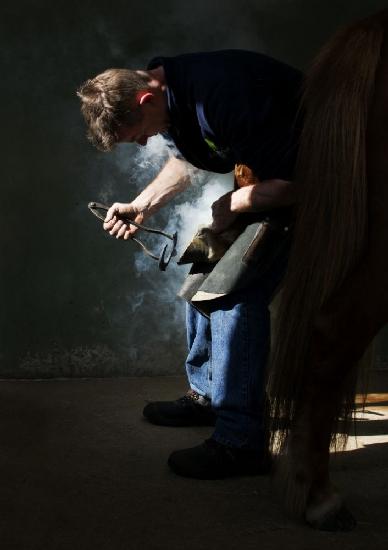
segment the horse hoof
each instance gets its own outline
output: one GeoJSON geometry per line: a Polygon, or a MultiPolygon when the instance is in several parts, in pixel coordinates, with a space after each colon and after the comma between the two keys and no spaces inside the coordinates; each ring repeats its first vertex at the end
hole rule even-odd
{"type": "Polygon", "coordinates": [[[330,512],[320,518],[313,521],[306,520],[312,527],[318,530],[325,531],[335,532],[342,531],[350,531],[354,529],[357,525],[357,521],[345,505],[342,505],[339,509],[330,511],[330,512]]]}

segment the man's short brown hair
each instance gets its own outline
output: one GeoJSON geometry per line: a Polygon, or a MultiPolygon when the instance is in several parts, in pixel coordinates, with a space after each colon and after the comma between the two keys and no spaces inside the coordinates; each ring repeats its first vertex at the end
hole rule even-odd
{"type": "Polygon", "coordinates": [[[123,69],[109,69],[80,85],[77,94],[82,101],[81,110],[88,128],[87,133],[88,139],[99,149],[103,151],[110,151],[118,140],[118,130],[120,126],[133,124],[141,119],[141,113],[135,102],[135,97],[137,92],[149,89],[149,77],[146,72],[123,69]]]}

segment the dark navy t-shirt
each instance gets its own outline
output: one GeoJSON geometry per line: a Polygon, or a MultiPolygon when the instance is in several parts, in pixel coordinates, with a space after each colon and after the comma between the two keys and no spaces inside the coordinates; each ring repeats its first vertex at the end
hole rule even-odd
{"type": "Polygon", "coordinates": [[[150,61],[148,70],[162,65],[165,71],[168,105],[171,125],[168,132],[183,157],[198,168],[220,173],[232,171],[235,164],[247,164],[261,180],[276,178],[292,180],[296,157],[299,129],[296,119],[303,75],[298,70],[262,54],[240,50],[221,51],[180,55],[175,57],[157,57],[150,61]]]}

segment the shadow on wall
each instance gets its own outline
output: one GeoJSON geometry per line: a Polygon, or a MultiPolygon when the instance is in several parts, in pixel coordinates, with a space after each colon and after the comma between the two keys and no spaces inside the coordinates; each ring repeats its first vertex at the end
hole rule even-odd
{"type": "MultiPolygon", "coordinates": [[[[68,2],[43,0],[12,2],[4,0],[0,21],[2,44],[2,104],[7,106],[2,125],[9,130],[1,136],[3,176],[2,181],[1,253],[4,267],[1,276],[1,310],[0,377],[109,376],[113,375],[162,374],[181,372],[185,354],[184,307],[173,297],[185,273],[175,268],[161,275],[155,266],[146,271],[133,244],[116,242],[104,235],[85,207],[90,200],[129,201],[155,174],[166,153],[152,148],[152,162],[142,167],[135,146],[129,145],[109,154],[98,153],[87,143],[75,91],[84,80],[109,67],[142,67],[155,55],[172,55],[189,51],[242,48],[262,51],[303,68],[319,46],[338,25],[383,7],[383,1],[326,2],[267,0],[182,2],[177,0],[138,2],[133,0],[68,2]]],[[[170,227],[174,220],[189,220],[195,232],[196,212],[206,210],[205,203],[231,185],[230,180],[201,174],[192,189],[151,220],[154,226],[170,227]],[[187,203],[198,201],[194,211],[187,203]]]]}

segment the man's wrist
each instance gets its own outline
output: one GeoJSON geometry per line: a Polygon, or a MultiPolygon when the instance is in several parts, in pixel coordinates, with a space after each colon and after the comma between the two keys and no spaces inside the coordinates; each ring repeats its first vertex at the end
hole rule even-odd
{"type": "Polygon", "coordinates": [[[235,213],[244,212],[248,212],[252,209],[251,198],[251,186],[247,186],[239,189],[231,193],[230,204],[230,208],[231,212],[237,212],[235,213]]]}
{"type": "Polygon", "coordinates": [[[130,203],[131,205],[138,214],[143,214],[150,211],[151,207],[151,201],[147,201],[143,199],[136,198],[133,202],[130,203]]]}

